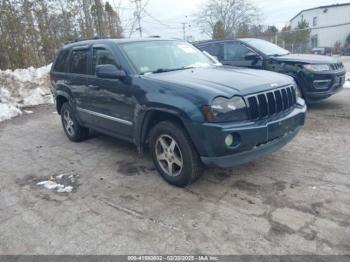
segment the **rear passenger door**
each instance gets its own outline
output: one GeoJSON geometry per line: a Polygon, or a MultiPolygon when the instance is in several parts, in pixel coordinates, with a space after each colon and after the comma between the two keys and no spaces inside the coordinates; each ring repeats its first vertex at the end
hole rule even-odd
{"type": "Polygon", "coordinates": [[[125,138],[132,138],[134,101],[132,98],[131,87],[124,80],[118,79],[110,79],[97,77],[95,73],[95,69],[97,65],[113,64],[120,69],[120,64],[116,55],[108,46],[102,45],[95,45],[92,49],[91,76],[88,81],[88,94],[89,94],[87,110],[83,110],[85,114],[89,114],[93,121],[89,123],[91,126],[111,134],[125,138]]]}
{"type": "Polygon", "coordinates": [[[57,90],[59,92],[63,90],[68,93],[70,93],[66,91],[69,90],[69,87],[66,80],[67,78],[67,68],[68,58],[70,53],[70,49],[67,48],[60,51],[57,58],[54,63],[52,70],[50,74],[51,76],[51,83],[53,88],[54,94],[54,95],[58,95],[57,90]]]}
{"type": "MultiPolygon", "coordinates": [[[[87,94],[87,90],[88,80],[87,80],[89,73],[89,46],[80,46],[72,49],[70,55],[68,68],[68,72],[66,80],[66,83],[69,88],[71,92],[77,107],[84,107],[86,102],[87,94]]],[[[81,119],[84,121],[85,123],[85,119],[81,119]]]]}

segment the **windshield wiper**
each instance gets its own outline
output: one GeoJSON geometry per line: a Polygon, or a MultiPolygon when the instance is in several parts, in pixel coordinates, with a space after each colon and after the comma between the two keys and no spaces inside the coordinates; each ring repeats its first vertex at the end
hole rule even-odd
{"type": "Polygon", "coordinates": [[[286,56],[284,55],[288,55],[291,53],[287,53],[283,54],[270,54],[269,56],[275,57],[286,56]]]}
{"type": "Polygon", "coordinates": [[[195,68],[193,67],[189,67],[185,66],[187,67],[174,68],[170,69],[171,68],[160,68],[151,72],[152,73],[162,73],[166,72],[175,71],[188,69],[195,68]]]}

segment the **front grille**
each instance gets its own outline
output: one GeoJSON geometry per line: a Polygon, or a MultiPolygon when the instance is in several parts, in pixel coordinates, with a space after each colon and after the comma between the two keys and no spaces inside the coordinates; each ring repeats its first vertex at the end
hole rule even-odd
{"type": "Polygon", "coordinates": [[[330,64],[331,69],[334,70],[339,70],[344,68],[343,64],[340,62],[338,63],[330,64]]]}
{"type": "Polygon", "coordinates": [[[287,110],[292,107],[296,104],[296,98],[294,86],[287,86],[252,95],[246,97],[247,104],[249,117],[251,120],[255,120],[264,118],[272,116],[280,113],[287,110]]]}

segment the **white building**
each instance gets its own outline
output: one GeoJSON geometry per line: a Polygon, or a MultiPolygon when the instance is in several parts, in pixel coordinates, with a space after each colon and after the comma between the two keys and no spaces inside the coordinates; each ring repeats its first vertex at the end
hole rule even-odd
{"type": "Polygon", "coordinates": [[[310,43],[311,47],[334,47],[337,41],[344,45],[347,37],[350,33],[350,2],[345,4],[339,4],[324,6],[303,10],[290,20],[291,25],[293,29],[297,26],[300,21],[304,20],[309,23],[311,30],[311,36],[310,43]]]}

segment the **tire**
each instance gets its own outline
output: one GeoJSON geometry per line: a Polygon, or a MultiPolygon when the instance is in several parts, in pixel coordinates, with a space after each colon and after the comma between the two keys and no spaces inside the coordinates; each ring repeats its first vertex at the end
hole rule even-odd
{"type": "Polygon", "coordinates": [[[69,104],[68,102],[67,102],[62,105],[61,110],[61,119],[64,131],[69,139],[70,140],[74,142],[79,142],[87,139],[89,135],[89,129],[81,126],[78,122],[75,116],[74,112],[72,108],[69,104]]]}
{"type": "Polygon", "coordinates": [[[165,181],[172,185],[179,187],[184,187],[195,181],[202,173],[202,166],[198,154],[194,148],[191,140],[188,135],[182,127],[174,122],[165,121],[159,123],[151,130],[149,138],[149,146],[153,161],[158,171],[165,181]]]}

